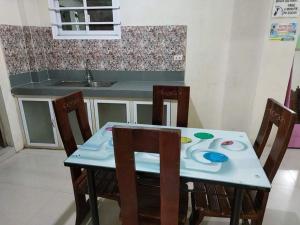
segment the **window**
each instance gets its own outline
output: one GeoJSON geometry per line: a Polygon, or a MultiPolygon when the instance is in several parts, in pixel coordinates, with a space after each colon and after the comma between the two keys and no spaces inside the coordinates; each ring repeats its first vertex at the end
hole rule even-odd
{"type": "Polygon", "coordinates": [[[59,39],[119,39],[121,35],[120,21],[119,14],[120,7],[117,0],[49,0],[49,7],[52,26],[52,30],[54,38],[59,39]]]}

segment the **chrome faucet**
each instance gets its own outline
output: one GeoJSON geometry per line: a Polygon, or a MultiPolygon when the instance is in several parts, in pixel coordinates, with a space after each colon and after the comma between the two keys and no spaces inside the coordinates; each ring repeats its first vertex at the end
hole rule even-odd
{"type": "Polygon", "coordinates": [[[88,69],[88,65],[90,61],[88,60],[90,59],[87,59],[85,65],[85,73],[88,84],[91,84],[93,81],[93,76],[90,69],[88,69]]]}

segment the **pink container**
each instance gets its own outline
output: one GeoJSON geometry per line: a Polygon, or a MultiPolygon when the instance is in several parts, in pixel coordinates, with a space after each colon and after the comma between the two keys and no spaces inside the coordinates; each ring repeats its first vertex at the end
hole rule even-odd
{"type": "Polygon", "coordinates": [[[300,150],[300,124],[295,124],[294,128],[289,144],[289,148],[299,148],[300,150]]]}

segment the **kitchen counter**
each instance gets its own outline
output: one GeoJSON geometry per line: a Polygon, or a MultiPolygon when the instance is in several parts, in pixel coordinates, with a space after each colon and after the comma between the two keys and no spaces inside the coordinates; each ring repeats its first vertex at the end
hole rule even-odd
{"type": "Polygon", "coordinates": [[[33,96],[63,96],[78,91],[82,91],[85,97],[106,97],[129,98],[152,98],[152,93],[153,85],[165,85],[184,86],[184,71],[90,71],[94,81],[117,81],[111,87],[75,87],[54,85],[58,82],[63,81],[86,81],[86,71],[65,71],[44,71],[40,72],[15,75],[10,76],[11,85],[12,87],[11,91],[13,95],[20,96],[24,96],[28,95],[33,96]]]}
{"type": "Polygon", "coordinates": [[[140,98],[152,98],[152,93],[153,85],[166,85],[183,86],[185,82],[181,81],[118,81],[110,87],[72,87],[54,86],[52,85],[60,80],[48,80],[41,82],[33,82],[26,84],[18,86],[12,88],[11,92],[15,95],[28,95],[35,96],[33,95],[44,96],[62,96],[78,91],[82,91],[85,97],[117,97],[140,98]]]}

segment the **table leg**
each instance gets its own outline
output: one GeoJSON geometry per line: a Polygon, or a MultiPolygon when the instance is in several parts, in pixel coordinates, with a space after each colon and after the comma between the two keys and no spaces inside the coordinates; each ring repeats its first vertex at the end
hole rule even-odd
{"type": "Polygon", "coordinates": [[[239,188],[235,188],[234,197],[234,204],[232,208],[231,216],[230,225],[238,225],[239,223],[241,208],[242,210],[243,194],[244,190],[239,188]]]}
{"type": "Polygon", "coordinates": [[[87,169],[88,186],[89,196],[89,200],[91,211],[93,225],[99,225],[98,207],[97,203],[97,199],[95,183],[94,171],[91,169],[87,169]]]}

